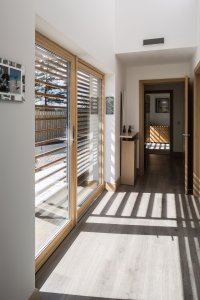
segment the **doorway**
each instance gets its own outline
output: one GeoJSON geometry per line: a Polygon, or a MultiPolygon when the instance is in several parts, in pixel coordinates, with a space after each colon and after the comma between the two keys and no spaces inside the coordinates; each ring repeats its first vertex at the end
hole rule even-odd
{"type": "Polygon", "coordinates": [[[149,156],[151,154],[169,154],[173,152],[173,90],[145,90],[144,95],[144,102],[145,100],[144,108],[144,135],[145,147],[144,151],[145,161],[145,168],[148,168],[149,156]]]}
{"type": "Polygon", "coordinates": [[[193,180],[193,188],[194,194],[196,197],[200,197],[200,165],[199,161],[200,157],[199,158],[200,148],[200,138],[199,134],[200,120],[199,116],[200,104],[200,62],[199,62],[196,67],[194,73],[194,158],[193,163],[194,167],[193,180]]]}
{"type": "MultiPolygon", "coordinates": [[[[163,110],[170,112],[170,128],[168,128],[168,140],[170,141],[171,149],[169,149],[169,155],[173,156],[177,154],[183,156],[184,164],[184,171],[182,175],[184,179],[185,193],[191,192],[191,184],[189,174],[191,174],[191,159],[189,155],[189,144],[192,137],[191,133],[192,129],[190,125],[191,113],[189,116],[189,108],[191,103],[188,101],[189,89],[189,81],[187,77],[186,78],[166,79],[156,80],[141,80],[140,83],[140,137],[139,154],[140,152],[139,163],[140,175],[144,175],[146,163],[146,159],[145,155],[146,151],[146,141],[148,137],[150,129],[150,125],[146,133],[145,132],[145,127],[148,123],[146,113],[147,109],[145,106],[145,101],[149,101],[146,95],[150,96],[152,92],[158,92],[168,91],[169,95],[168,100],[166,103],[164,99],[165,104],[163,110]],[[173,91],[175,85],[180,85],[182,89],[182,93],[177,96],[173,91]],[[173,105],[173,110],[170,111],[170,103],[170,99],[172,99],[173,105]],[[181,99],[181,104],[179,105],[175,102],[177,99],[181,99]],[[168,102],[168,108],[165,107],[168,102]],[[176,110],[175,108],[174,104],[176,104],[176,110]]],[[[158,109],[156,106],[154,110],[158,109]]],[[[155,134],[158,136],[158,133],[155,134]]]]}

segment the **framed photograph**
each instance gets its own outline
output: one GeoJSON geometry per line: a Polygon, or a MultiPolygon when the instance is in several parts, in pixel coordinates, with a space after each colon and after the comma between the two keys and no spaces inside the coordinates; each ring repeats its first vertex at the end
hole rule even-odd
{"type": "Polygon", "coordinates": [[[0,58],[0,100],[5,101],[16,101],[20,102],[25,101],[25,72],[24,67],[20,64],[4,59],[0,58]]]}
{"type": "Polygon", "coordinates": [[[15,68],[10,68],[10,93],[15,94],[21,94],[22,90],[21,91],[22,81],[22,77],[21,70],[13,69],[15,68]]]}
{"type": "Polygon", "coordinates": [[[106,115],[110,115],[114,114],[114,97],[110,96],[108,97],[106,97],[106,115]]]}
{"type": "Polygon", "coordinates": [[[0,65],[0,93],[8,93],[9,91],[9,71],[8,67],[4,66],[5,65],[0,65]]]}
{"type": "Polygon", "coordinates": [[[168,98],[156,98],[155,101],[156,99],[155,105],[156,105],[155,109],[156,113],[170,113],[170,99],[168,98]]]}

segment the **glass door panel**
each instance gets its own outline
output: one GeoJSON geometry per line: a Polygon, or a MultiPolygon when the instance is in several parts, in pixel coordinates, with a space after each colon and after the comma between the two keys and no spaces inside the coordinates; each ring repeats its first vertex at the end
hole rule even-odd
{"type": "Polygon", "coordinates": [[[35,228],[35,239],[36,257],[69,220],[69,164],[70,118],[69,114],[70,110],[70,103],[69,90],[70,84],[69,80],[70,68],[70,63],[66,60],[56,55],[40,46],[36,45],[35,76],[35,228]]]}
{"type": "Polygon", "coordinates": [[[77,121],[78,125],[77,132],[77,205],[79,208],[102,182],[102,134],[102,101],[101,103],[102,96],[102,80],[89,73],[82,70],[78,70],[77,77],[77,121]]]}

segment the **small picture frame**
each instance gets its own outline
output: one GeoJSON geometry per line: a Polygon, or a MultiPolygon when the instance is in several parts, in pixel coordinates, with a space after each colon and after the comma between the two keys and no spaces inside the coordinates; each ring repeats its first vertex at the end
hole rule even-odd
{"type": "Polygon", "coordinates": [[[108,96],[110,97],[106,97],[106,115],[110,115],[114,114],[114,97],[112,96],[108,96]]]}
{"type": "Polygon", "coordinates": [[[6,59],[0,58],[0,100],[2,101],[21,102],[25,101],[25,70],[23,66],[22,65],[6,59]]]}
{"type": "Polygon", "coordinates": [[[168,98],[156,98],[155,105],[156,105],[155,110],[156,113],[170,113],[170,99],[168,98]]]}

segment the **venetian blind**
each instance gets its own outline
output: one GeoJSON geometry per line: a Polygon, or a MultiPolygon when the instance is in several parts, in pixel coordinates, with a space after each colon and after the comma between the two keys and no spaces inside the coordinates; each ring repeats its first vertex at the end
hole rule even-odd
{"type": "Polygon", "coordinates": [[[101,80],[93,75],[86,72],[82,70],[78,70],[77,79],[77,118],[78,122],[77,135],[77,162],[78,184],[80,184],[88,179],[90,170],[93,166],[98,164],[99,145],[101,136],[101,80]]]}
{"type": "Polygon", "coordinates": [[[52,139],[60,138],[61,136],[65,136],[66,124],[68,123],[66,111],[68,111],[68,103],[69,71],[69,63],[64,59],[37,45],[36,44],[35,53],[35,96],[36,118],[36,143],[52,139]]]}

